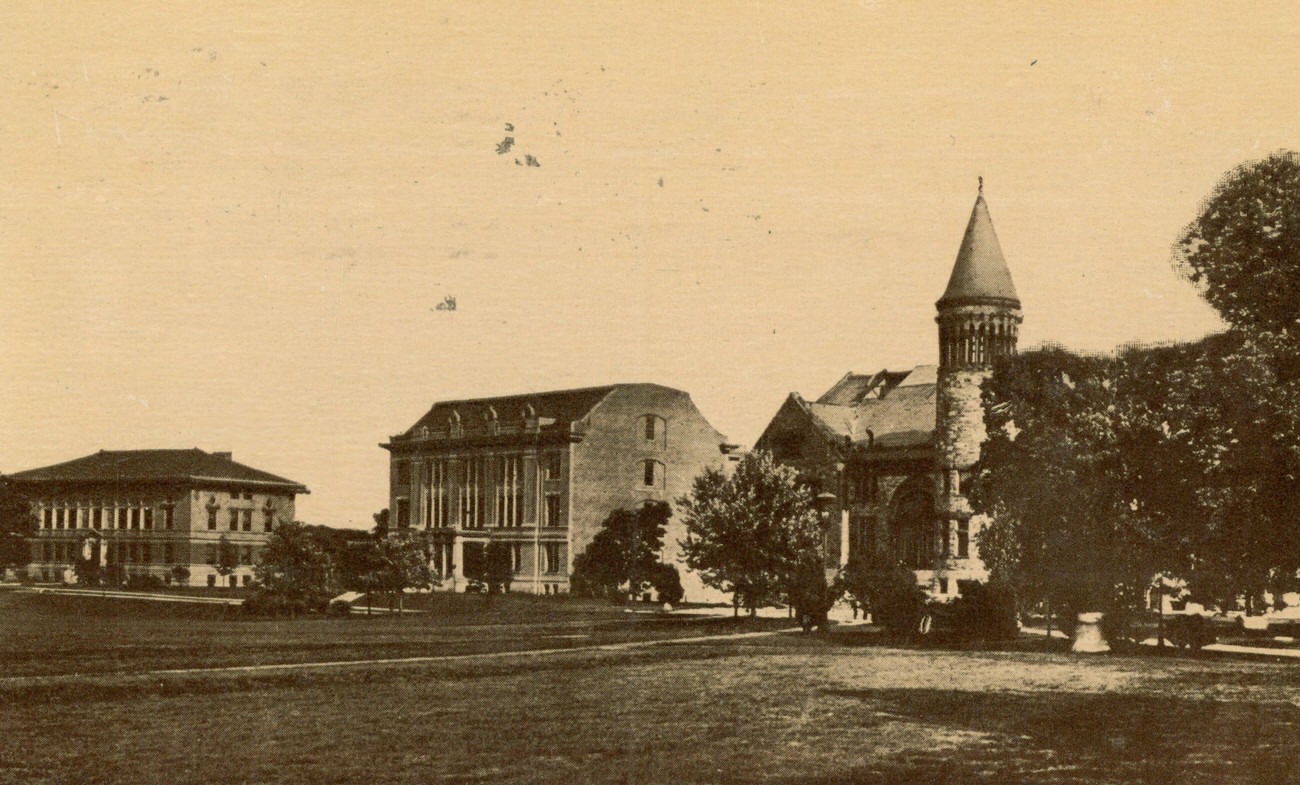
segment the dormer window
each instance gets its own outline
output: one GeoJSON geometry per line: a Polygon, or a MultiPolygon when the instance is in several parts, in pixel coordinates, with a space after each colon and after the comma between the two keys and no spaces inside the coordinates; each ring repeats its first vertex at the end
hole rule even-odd
{"type": "Polygon", "coordinates": [[[463,435],[461,418],[458,411],[453,410],[448,419],[448,428],[450,436],[455,437],[459,437],[463,435]]]}

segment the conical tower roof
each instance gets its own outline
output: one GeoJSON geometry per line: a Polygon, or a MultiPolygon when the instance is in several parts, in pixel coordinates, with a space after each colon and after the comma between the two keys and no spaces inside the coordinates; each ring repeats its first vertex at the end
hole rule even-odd
{"type": "Polygon", "coordinates": [[[987,205],[982,195],[982,191],[976,200],[945,292],[937,303],[937,307],[978,304],[1021,306],[990,217],[987,205]]]}

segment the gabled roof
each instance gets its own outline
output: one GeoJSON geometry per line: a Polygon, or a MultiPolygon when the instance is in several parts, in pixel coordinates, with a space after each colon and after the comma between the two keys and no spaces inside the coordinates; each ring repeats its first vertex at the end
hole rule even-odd
{"type": "Polygon", "coordinates": [[[489,421],[494,413],[500,423],[520,423],[530,417],[553,421],[553,425],[562,427],[584,418],[599,403],[612,392],[621,387],[640,386],[631,384],[617,384],[595,387],[438,402],[403,435],[412,435],[422,428],[433,430],[444,429],[457,417],[464,428],[478,427],[489,421]]]}
{"type": "Polygon", "coordinates": [[[937,303],[938,307],[973,304],[1013,305],[1019,309],[1020,303],[984,199],[981,194],[976,200],[945,292],[937,303]]]}
{"type": "Polygon", "coordinates": [[[308,493],[307,488],[299,483],[233,461],[229,453],[210,453],[195,448],[110,451],[102,450],[94,454],[62,463],[7,475],[7,479],[23,482],[110,482],[133,481],[216,481],[278,486],[297,493],[308,493]]]}
{"type": "Polygon", "coordinates": [[[923,365],[903,373],[894,373],[884,370],[870,377],[849,374],[815,402],[803,404],[816,421],[830,434],[840,437],[848,436],[855,444],[871,444],[878,448],[923,446],[931,443],[936,419],[937,366],[923,365]],[[855,401],[844,404],[826,402],[853,399],[850,391],[863,392],[855,401]],[[876,384],[861,383],[861,379],[874,379],[876,384]]]}

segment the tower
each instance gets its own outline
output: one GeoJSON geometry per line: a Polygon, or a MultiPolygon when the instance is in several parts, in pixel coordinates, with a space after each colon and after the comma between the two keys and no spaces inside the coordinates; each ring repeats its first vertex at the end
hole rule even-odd
{"type": "Polygon", "coordinates": [[[983,178],[946,290],[936,304],[940,354],[936,398],[936,460],[942,492],[939,512],[945,544],[956,527],[959,558],[970,539],[969,520],[971,512],[962,489],[963,479],[978,459],[985,436],[980,384],[991,374],[994,359],[1016,352],[1018,327],[1022,319],[1021,307],[983,196],[983,178]]]}

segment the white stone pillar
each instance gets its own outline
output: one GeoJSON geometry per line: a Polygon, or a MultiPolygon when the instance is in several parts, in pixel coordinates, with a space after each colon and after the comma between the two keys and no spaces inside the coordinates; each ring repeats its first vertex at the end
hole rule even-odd
{"type": "Polygon", "coordinates": [[[848,509],[841,510],[840,535],[840,557],[839,561],[841,569],[847,564],[849,559],[850,541],[850,514],[848,509]]]}
{"type": "Polygon", "coordinates": [[[452,586],[453,590],[459,590],[464,582],[463,555],[463,542],[460,536],[456,536],[453,540],[451,546],[452,572],[452,586]]]}

